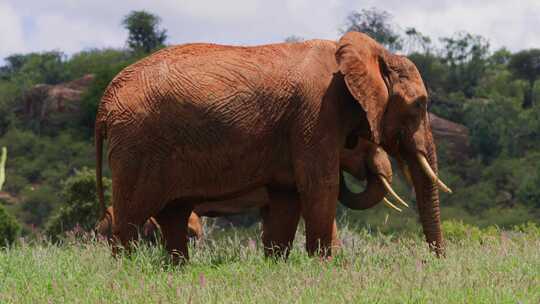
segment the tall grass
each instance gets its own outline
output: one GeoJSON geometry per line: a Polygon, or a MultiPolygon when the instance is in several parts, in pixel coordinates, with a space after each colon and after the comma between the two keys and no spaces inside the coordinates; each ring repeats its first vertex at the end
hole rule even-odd
{"type": "Polygon", "coordinates": [[[523,226],[515,231],[501,231],[494,229],[474,233],[474,237],[456,227],[448,242],[447,258],[438,259],[431,255],[420,235],[376,235],[343,227],[341,233],[344,248],[329,262],[307,256],[304,249],[304,237],[299,233],[288,261],[277,261],[263,258],[258,229],[243,230],[212,231],[205,241],[190,244],[191,261],[183,267],[170,266],[161,247],[140,244],[133,254],[114,259],[105,243],[94,239],[84,240],[72,238],[59,245],[43,241],[21,242],[15,246],[0,251],[0,303],[264,303],[538,303],[540,299],[540,234],[536,226],[523,226]]]}

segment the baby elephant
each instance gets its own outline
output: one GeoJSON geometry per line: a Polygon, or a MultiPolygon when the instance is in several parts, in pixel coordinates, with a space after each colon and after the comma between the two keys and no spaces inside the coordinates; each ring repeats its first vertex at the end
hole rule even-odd
{"type": "MultiPolygon", "coordinates": [[[[114,219],[114,214],[113,207],[108,207],[106,210],[105,216],[97,223],[95,229],[96,233],[100,235],[108,238],[112,238],[112,223],[114,219]]],[[[159,229],[159,225],[156,220],[151,216],[144,224],[140,233],[141,238],[153,242],[157,241],[156,240],[157,233],[159,229]]],[[[188,237],[191,238],[200,239],[203,235],[203,230],[200,218],[195,212],[192,212],[189,218],[188,223],[188,237]]]]}

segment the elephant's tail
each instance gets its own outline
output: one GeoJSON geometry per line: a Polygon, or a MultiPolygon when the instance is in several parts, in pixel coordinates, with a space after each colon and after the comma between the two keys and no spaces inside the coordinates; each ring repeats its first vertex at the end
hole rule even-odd
{"type": "Polygon", "coordinates": [[[105,135],[103,131],[104,129],[102,125],[98,122],[96,122],[95,129],[95,138],[96,160],[96,188],[98,196],[100,209],[101,209],[101,218],[104,218],[107,212],[105,204],[102,179],[102,157],[103,139],[105,135]]]}

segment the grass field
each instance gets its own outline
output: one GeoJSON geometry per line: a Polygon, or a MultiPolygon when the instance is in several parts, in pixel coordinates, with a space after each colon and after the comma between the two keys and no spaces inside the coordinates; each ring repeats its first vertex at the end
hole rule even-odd
{"type": "Polygon", "coordinates": [[[303,249],[303,236],[298,233],[295,246],[288,261],[273,261],[263,257],[257,229],[246,230],[212,231],[205,241],[191,246],[191,261],[183,267],[168,266],[162,249],[142,244],[134,254],[117,259],[111,257],[109,248],[102,242],[93,240],[67,240],[63,245],[54,245],[44,241],[23,242],[11,248],[0,250],[0,303],[248,303],[540,303],[540,232],[491,231],[475,237],[449,238],[446,259],[438,259],[429,253],[421,237],[416,235],[387,236],[344,228],[340,233],[344,243],[342,251],[330,262],[308,257],[303,249]]]}

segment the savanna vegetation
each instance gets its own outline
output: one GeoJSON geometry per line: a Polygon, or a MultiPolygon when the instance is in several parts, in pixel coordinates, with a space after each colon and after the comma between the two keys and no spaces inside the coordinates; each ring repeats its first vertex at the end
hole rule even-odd
{"type": "MultiPolygon", "coordinates": [[[[457,160],[443,143],[438,145],[440,174],[454,190],[454,195],[441,194],[443,226],[449,244],[448,259],[435,260],[422,244],[411,190],[400,175],[395,180],[395,189],[413,205],[399,214],[383,206],[360,212],[338,210],[346,248],[331,263],[306,258],[304,251],[295,250],[287,264],[262,259],[256,224],[248,231],[217,232],[192,251],[194,260],[183,269],[170,268],[162,262],[164,257],[160,248],[144,247],[133,256],[112,260],[105,244],[97,240],[81,240],[75,236],[92,227],[98,215],[94,176],[93,124],[98,103],[105,86],[125,66],[168,44],[166,30],[160,27],[159,17],[143,11],[129,13],[120,23],[130,32],[124,49],[88,49],[68,56],[59,50],[7,56],[0,68],[0,147],[7,147],[7,161],[0,163],[0,189],[4,194],[0,199],[0,247],[8,245],[24,235],[24,240],[0,252],[0,302],[44,302],[52,298],[72,302],[83,297],[91,301],[143,299],[140,295],[151,294],[154,300],[193,299],[194,303],[212,301],[226,294],[232,302],[274,302],[272,297],[278,293],[290,299],[281,302],[330,302],[334,296],[341,302],[356,302],[360,299],[387,302],[433,302],[442,296],[453,302],[465,302],[472,297],[487,303],[538,300],[540,258],[538,254],[540,213],[540,86],[536,85],[540,76],[540,48],[512,52],[505,48],[492,49],[488,40],[472,33],[458,32],[449,37],[427,37],[417,29],[394,24],[390,14],[374,9],[351,13],[338,31],[359,30],[367,33],[393,51],[405,54],[416,63],[431,94],[430,111],[469,129],[470,149],[464,158],[457,160]],[[77,79],[88,74],[96,75],[81,97],[80,110],[70,120],[57,125],[24,114],[25,92],[39,84],[53,85],[77,79]],[[257,291],[248,295],[238,292],[238,287],[257,291]]],[[[284,40],[297,41],[304,38],[292,35],[284,40]]]]}
{"type": "Polygon", "coordinates": [[[396,235],[375,233],[358,227],[342,227],[341,234],[345,247],[330,262],[308,257],[303,249],[305,240],[302,234],[298,233],[295,247],[287,261],[265,259],[257,231],[234,228],[221,230],[209,225],[210,237],[199,243],[191,244],[191,262],[182,267],[174,267],[167,263],[167,255],[161,247],[141,244],[130,257],[111,258],[110,249],[101,241],[86,237],[76,238],[74,231],[59,245],[43,240],[24,242],[0,252],[0,303],[46,303],[50,302],[83,303],[537,303],[540,298],[540,251],[540,227],[529,224],[502,231],[494,227],[479,229],[456,222],[446,222],[444,226],[448,239],[447,258],[439,259],[430,253],[419,234],[396,235]]]}

